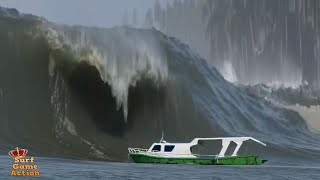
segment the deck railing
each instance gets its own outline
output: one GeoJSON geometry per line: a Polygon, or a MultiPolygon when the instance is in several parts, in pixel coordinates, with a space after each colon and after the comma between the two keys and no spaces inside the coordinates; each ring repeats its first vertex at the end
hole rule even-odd
{"type": "Polygon", "coordinates": [[[148,149],[134,148],[128,148],[129,153],[138,154],[143,153],[147,153],[148,151],[148,149]]]}

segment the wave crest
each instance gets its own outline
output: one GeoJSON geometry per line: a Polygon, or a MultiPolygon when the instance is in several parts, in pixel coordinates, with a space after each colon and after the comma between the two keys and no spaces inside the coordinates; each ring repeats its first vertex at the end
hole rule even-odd
{"type": "MultiPolygon", "coordinates": [[[[167,59],[165,49],[162,48],[161,41],[156,41],[156,35],[150,33],[145,36],[142,36],[133,30],[127,31],[123,29],[115,29],[111,37],[106,35],[109,33],[102,29],[97,29],[96,32],[89,31],[89,29],[82,27],[76,30],[69,27],[56,26],[57,30],[55,30],[49,26],[43,26],[42,31],[45,35],[52,53],[51,54],[52,59],[56,59],[53,57],[58,53],[64,52],[69,50],[72,55],[74,60],[78,63],[84,61],[93,66],[98,70],[102,80],[111,86],[113,95],[116,99],[118,109],[123,106],[124,115],[127,120],[128,112],[128,93],[130,86],[134,87],[139,80],[144,79],[149,79],[153,81],[156,87],[165,83],[168,77],[167,59]],[[128,33],[132,33],[134,35],[128,35],[128,33]]],[[[52,67],[56,62],[51,64],[52,67]]]]}

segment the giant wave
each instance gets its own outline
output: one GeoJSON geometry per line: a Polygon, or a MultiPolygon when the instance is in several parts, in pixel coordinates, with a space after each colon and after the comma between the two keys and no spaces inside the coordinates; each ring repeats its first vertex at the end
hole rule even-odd
{"type": "Polygon", "coordinates": [[[24,146],[38,155],[59,157],[127,161],[127,146],[146,146],[159,139],[161,131],[165,131],[166,139],[170,141],[188,141],[195,137],[206,136],[252,136],[267,143],[268,147],[264,150],[257,147],[256,151],[274,160],[286,158],[294,162],[295,158],[310,159],[320,155],[320,146],[316,143],[319,139],[319,135],[310,131],[305,120],[295,111],[275,105],[266,99],[251,93],[247,88],[237,87],[223,78],[215,68],[210,68],[204,59],[192,51],[189,47],[173,37],[169,37],[154,29],[137,29],[125,27],[118,27],[109,29],[77,26],[58,25],[32,15],[22,14],[13,9],[1,8],[0,13],[0,141],[3,145],[0,148],[0,152],[4,153],[15,146],[24,146]]]}

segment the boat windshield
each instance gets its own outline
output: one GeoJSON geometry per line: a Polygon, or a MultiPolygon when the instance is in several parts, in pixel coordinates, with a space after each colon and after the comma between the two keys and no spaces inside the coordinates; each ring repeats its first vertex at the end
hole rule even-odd
{"type": "Polygon", "coordinates": [[[161,145],[154,145],[154,148],[153,146],[152,151],[161,151],[161,145]]]}

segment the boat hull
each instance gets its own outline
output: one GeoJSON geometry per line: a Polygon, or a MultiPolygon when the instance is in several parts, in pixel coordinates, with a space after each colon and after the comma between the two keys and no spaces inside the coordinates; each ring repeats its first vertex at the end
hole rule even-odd
{"type": "Polygon", "coordinates": [[[129,154],[134,162],[139,163],[149,163],[170,164],[191,164],[212,165],[261,165],[267,161],[268,160],[262,160],[257,157],[259,156],[230,156],[226,157],[210,158],[172,158],[153,156],[148,155],[144,154],[129,154]]]}

